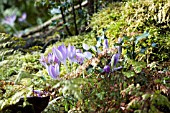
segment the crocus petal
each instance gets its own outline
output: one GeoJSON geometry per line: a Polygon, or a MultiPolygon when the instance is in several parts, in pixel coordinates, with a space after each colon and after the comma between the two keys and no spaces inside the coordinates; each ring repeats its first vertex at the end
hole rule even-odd
{"type": "Polygon", "coordinates": [[[80,64],[82,64],[84,61],[85,56],[81,53],[76,53],[76,59],[77,61],[76,62],[80,64]]]}
{"type": "Polygon", "coordinates": [[[59,70],[59,65],[57,64],[55,64],[54,68],[55,66],[55,73],[58,77],[60,73],[59,70]]]}
{"type": "Polygon", "coordinates": [[[39,60],[42,65],[46,67],[47,65],[47,59],[46,56],[45,58],[43,54],[39,60]]]}
{"type": "Polygon", "coordinates": [[[57,57],[53,54],[53,61],[54,63],[58,63],[60,66],[60,62],[57,57]]]}
{"type": "Polygon", "coordinates": [[[52,65],[48,65],[50,66],[46,66],[46,68],[49,76],[50,75],[52,78],[52,74],[51,71],[52,65]]]}
{"type": "Polygon", "coordinates": [[[11,16],[10,17],[11,22],[14,22],[16,19],[16,15],[15,14],[11,16]]]}
{"type": "Polygon", "coordinates": [[[65,45],[62,45],[58,47],[58,49],[62,54],[65,59],[67,58],[67,49],[65,45]]]}
{"type": "Polygon", "coordinates": [[[78,53],[82,53],[82,50],[80,49],[76,49],[76,55],[78,53]]]}
{"type": "Polygon", "coordinates": [[[115,71],[119,70],[123,68],[121,65],[120,67],[114,68],[113,71],[115,71]]]}
{"type": "Polygon", "coordinates": [[[33,90],[34,93],[38,95],[38,97],[39,97],[44,94],[44,92],[39,90],[33,90]]]}
{"type": "Polygon", "coordinates": [[[119,45],[122,41],[122,38],[119,37],[118,40],[119,45]]]}
{"type": "Polygon", "coordinates": [[[74,59],[76,55],[76,49],[73,45],[72,47],[69,43],[68,50],[67,48],[68,52],[68,59],[70,60],[74,60],[74,59]]]}
{"type": "Polygon", "coordinates": [[[118,62],[120,55],[121,54],[115,54],[114,59],[114,65],[115,67],[118,62]]]}
{"type": "Polygon", "coordinates": [[[101,51],[98,47],[97,49],[97,52],[98,54],[102,52],[101,51]]]}
{"type": "Polygon", "coordinates": [[[57,79],[60,73],[59,70],[59,65],[57,64],[53,65],[55,66],[51,65],[47,66],[47,71],[50,76],[54,79],[57,79]]]}
{"type": "Polygon", "coordinates": [[[105,49],[109,48],[108,39],[104,39],[103,44],[103,49],[105,49]]]}
{"type": "Polygon", "coordinates": [[[105,65],[107,66],[104,66],[104,72],[109,73],[110,71],[111,70],[109,65],[105,65]]]}
{"type": "Polygon", "coordinates": [[[86,50],[86,51],[90,49],[90,48],[87,44],[83,43],[82,45],[84,50],[86,50]]]}
{"type": "Polygon", "coordinates": [[[25,13],[23,13],[19,19],[17,20],[21,22],[22,22],[26,20],[27,14],[25,13]]]}
{"type": "Polygon", "coordinates": [[[85,52],[83,53],[84,55],[87,59],[91,59],[92,57],[92,56],[91,52],[85,52]]]}
{"type": "Polygon", "coordinates": [[[58,49],[54,48],[52,50],[54,54],[58,59],[58,61],[59,59],[61,63],[62,62],[63,64],[64,60],[65,60],[63,55],[58,49]]]}
{"type": "Polygon", "coordinates": [[[53,63],[53,54],[51,53],[49,53],[47,57],[48,61],[49,64],[53,63]]]}
{"type": "Polygon", "coordinates": [[[114,67],[115,67],[118,62],[120,55],[121,54],[114,54],[112,57],[111,62],[111,66],[114,67]]]}

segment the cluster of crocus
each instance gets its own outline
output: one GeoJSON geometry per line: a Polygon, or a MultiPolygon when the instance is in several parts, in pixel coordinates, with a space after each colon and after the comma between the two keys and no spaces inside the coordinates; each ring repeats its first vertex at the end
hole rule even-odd
{"type": "MultiPolygon", "coordinates": [[[[2,24],[4,24],[8,25],[13,29],[15,33],[14,36],[21,37],[24,32],[22,31],[18,32],[18,31],[15,27],[15,22],[17,18],[17,15],[16,14],[12,14],[14,15],[7,16],[2,20],[2,24]]],[[[22,16],[18,18],[19,23],[20,22],[23,22],[29,25],[30,24],[26,21],[27,15],[25,12],[21,15],[22,16]]]]}
{"type": "MultiPolygon", "coordinates": [[[[116,67],[117,64],[121,55],[122,51],[122,46],[116,46],[117,50],[118,48],[118,53],[114,54],[111,59],[111,63],[110,61],[109,65],[104,66],[103,70],[105,71],[103,72],[109,73],[109,72],[118,70],[122,68],[122,66],[118,67],[116,67]],[[111,66],[110,67],[110,65],[111,65],[111,66]]],[[[121,44],[122,40],[122,38],[118,38],[118,44],[121,44]]]]}
{"type": "Polygon", "coordinates": [[[47,57],[41,56],[40,63],[46,68],[49,75],[54,79],[59,79],[60,72],[59,68],[60,64],[63,64],[66,68],[67,70],[67,60],[69,60],[72,65],[73,61],[75,63],[82,64],[85,58],[89,58],[83,53],[82,53],[80,49],[77,49],[73,46],[72,46],[69,44],[67,48],[64,44],[59,46],[57,47],[59,48],[53,47],[52,49],[52,53],[49,53],[47,57]]]}
{"type": "Polygon", "coordinates": [[[119,60],[120,56],[120,55],[121,54],[117,53],[113,55],[111,59],[111,63],[110,61],[109,65],[105,65],[103,69],[105,71],[103,72],[109,73],[114,71],[119,70],[123,67],[122,66],[116,67],[117,64],[119,60]],[[111,65],[111,66],[110,67],[110,65],[111,65]]]}
{"type": "MultiPolygon", "coordinates": [[[[87,51],[91,49],[93,49],[98,55],[101,51],[100,48],[103,47],[103,51],[104,50],[109,48],[108,40],[105,34],[105,31],[103,31],[103,35],[102,36],[97,38],[97,44],[94,46],[88,46],[88,45],[83,43],[83,49],[86,51],[84,52],[86,56],[89,56],[86,58],[91,58],[92,56],[93,55],[89,52],[87,51]]],[[[116,47],[118,51],[118,53],[117,53],[112,56],[111,61],[108,65],[105,65],[103,69],[105,73],[106,72],[107,73],[118,70],[122,68],[122,66],[118,67],[116,67],[117,64],[119,60],[120,56],[122,52],[122,46],[116,46],[116,47]]],[[[122,40],[122,38],[118,38],[118,44],[121,44],[122,40]]]]}
{"type": "MultiPolygon", "coordinates": [[[[14,14],[10,16],[6,16],[2,22],[2,23],[12,26],[10,27],[14,27],[15,21],[17,17],[16,14],[14,14]]],[[[28,14],[24,13],[21,15],[22,16],[18,18],[19,23],[20,22],[24,22],[26,19],[27,15],[28,14]]]]}

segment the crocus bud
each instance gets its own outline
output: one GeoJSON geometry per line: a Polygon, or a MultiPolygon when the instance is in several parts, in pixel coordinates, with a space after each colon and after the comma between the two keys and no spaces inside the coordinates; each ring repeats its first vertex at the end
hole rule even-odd
{"type": "Polygon", "coordinates": [[[107,66],[104,66],[104,72],[109,73],[110,71],[111,70],[109,65],[105,65],[107,66]]]}
{"type": "Polygon", "coordinates": [[[112,68],[114,68],[118,62],[119,60],[120,54],[118,53],[116,54],[114,54],[111,59],[111,64],[112,68]]]}
{"type": "Polygon", "coordinates": [[[69,43],[67,50],[68,54],[68,58],[70,61],[71,62],[75,62],[76,60],[75,56],[76,58],[76,49],[73,45],[72,47],[69,43]]]}
{"type": "Polygon", "coordinates": [[[109,48],[108,39],[104,39],[103,44],[103,49],[105,49],[109,48]]]}
{"type": "Polygon", "coordinates": [[[60,73],[59,70],[59,65],[57,64],[53,65],[46,66],[48,74],[54,79],[57,79],[58,78],[60,73]]]}

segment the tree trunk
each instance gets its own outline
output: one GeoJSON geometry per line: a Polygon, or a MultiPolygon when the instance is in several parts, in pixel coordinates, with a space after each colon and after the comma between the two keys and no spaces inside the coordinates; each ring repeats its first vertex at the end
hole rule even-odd
{"type": "Polygon", "coordinates": [[[90,16],[92,16],[94,12],[94,0],[88,0],[88,12],[90,16]]]}
{"type": "MultiPolygon", "coordinates": [[[[65,17],[63,10],[62,6],[61,8],[60,6],[61,16],[62,14],[63,23],[65,24],[65,28],[68,33],[68,35],[72,36],[72,34],[69,29],[69,28],[66,23],[67,23],[65,17]]],[[[60,2],[61,4],[61,1],[60,2]]]]}
{"type": "Polygon", "coordinates": [[[72,10],[74,22],[75,28],[75,34],[78,35],[79,34],[78,31],[76,20],[76,15],[74,5],[74,0],[71,2],[73,2],[72,5],[72,10]]]}

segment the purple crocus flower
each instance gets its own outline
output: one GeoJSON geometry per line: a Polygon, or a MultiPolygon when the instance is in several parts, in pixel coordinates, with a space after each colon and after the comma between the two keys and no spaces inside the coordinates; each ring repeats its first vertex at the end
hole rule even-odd
{"type": "Polygon", "coordinates": [[[43,54],[39,60],[41,64],[45,67],[47,66],[48,59],[46,57],[45,58],[43,54]]]}
{"type": "Polygon", "coordinates": [[[120,54],[118,52],[116,55],[115,53],[112,57],[111,62],[111,67],[114,69],[111,71],[115,71],[118,70],[122,68],[122,66],[116,68],[116,64],[118,63],[120,56],[120,54]]]}
{"type": "Polygon", "coordinates": [[[53,48],[52,50],[54,54],[58,59],[58,60],[66,66],[67,53],[67,49],[65,45],[62,45],[57,48],[53,48]]]}
{"type": "Polygon", "coordinates": [[[109,73],[111,69],[109,65],[105,65],[107,66],[104,66],[104,72],[109,73]]]}
{"type": "Polygon", "coordinates": [[[87,59],[91,59],[92,57],[92,56],[91,52],[88,52],[88,51],[90,48],[87,44],[83,43],[82,45],[84,50],[87,50],[83,53],[84,55],[87,59]]]}
{"type": "Polygon", "coordinates": [[[28,15],[24,12],[18,20],[20,22],[24,22],[26,20],[27,16],[28,15]]]}
{"type": "Polygon", "coordinates": [[[121,54],[116,53],[118,54],[115,54],[113,55],[111,60],[113,63],[114,68],[118,62],[120,55],[121,54]],[[112,60],[113,60],[114,61],[112,61],[112,60]]]}
{"type": "Polygon", "coordinates": [[[7,15],[3,21],[3,23],[7,24],[13,27],[14,25],[14,23],[16,19],[16,15],[14,14],[15,15],[8,16],[7,15]]]}
{"type": "Polygon", "coordinates": [[[78,50],[77,48],[76,53],[76,61],[77,63],[82,64],[84,61],[85,57],[79,48],[78,50]]]}
{"type": "Polygon", "coordinates": [[[39,60],[42,65],[46,67],[47,65],[51,64],[56,63],[60,64],[59,60],[57,58],[53,53],[49,53],[47,57],[46,58],[43,54],[39,60]]]}
{"type": "Polygon", "coordinates": [[[103,49],[105,49],[109,48],[108,39],[104,39],[103,44],[103,49]]]}
{"type": "MultiPolygon", "coordinates": [[[[116,46],[117,50],[118,48],[118,53],[113,55],[111,61],[111,65],[114,69],[116,65],[117,64],[119,59],[122,52],[122,47],[120,46],[116,46]]],[[[118,43],[120,44],[122,42],[122,38],[118,38],[118,43]]]]}
{"type": "Polygon", "coordinates": [[[58,63],[60,66],[60,62],[57,57],[53,54],[53,61],[54,63],[58,63]]]}
{"type": "Polygon", "coordinates": [[[77,54],[76,55],[76,60],[78,61],[75,61],[79,64],[83,64],[84,60],[84,55],[83,55],[79,53],[77,54]]]}
{"type": "Polygon", "coordinates": [[[47,69],[48,74],[54,79],[57,79],[58,78],[60,73],[59,70],[59,65],[57,64],[53,65],[50,65],[46,67],[47,69]]]}
{"type": "Polygon", "coordinates": [[[72,62],[76,62],[76,57],[75,59],[76,55],[76,49],[73,45],[72,47],[69,43],[67,50],[68,54],[68,59],[72,62]]]}
{"type": "Polygon", "coordinates": [[[53,63],[53,54],[51,53],[49,53],[47,57],[48,63],[51,64],[53,63]]]}
{"type": "Polygon", "coordinates": [[[87,44],[83,43],[82,45],[84,50],[86,50],[86,51],[90,49],[90,48],[87,44]]]}
{"type": "Polygon", "coordinates": [[[87,51],[82,54],[88,59],[91,59],[92,57],[92,53],[87,51]]]}

